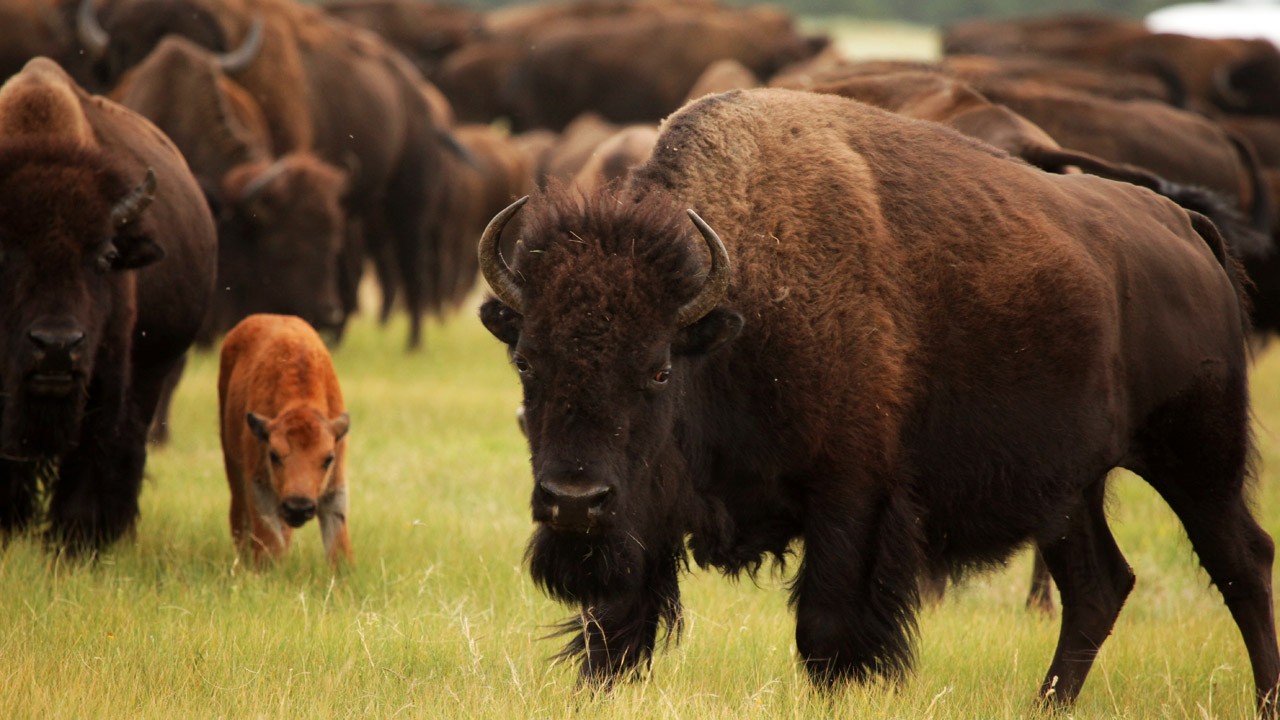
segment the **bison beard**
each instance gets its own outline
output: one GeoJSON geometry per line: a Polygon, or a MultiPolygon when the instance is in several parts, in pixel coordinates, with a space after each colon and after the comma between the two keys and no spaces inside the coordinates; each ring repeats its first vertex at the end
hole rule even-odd
{"type": "Polygon", "coordinates": [[[0,455],[6,459],[27,461],[61,454],[75,445],[78,439],[87,396],[81,381],[68,397],[42,397],[18,391],[4,406],[3,418],[0,422],[0,455]]]}

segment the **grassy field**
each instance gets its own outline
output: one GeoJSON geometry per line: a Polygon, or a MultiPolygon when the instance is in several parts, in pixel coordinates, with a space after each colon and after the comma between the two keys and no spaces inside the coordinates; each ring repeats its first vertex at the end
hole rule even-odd
{"type": "MultiPolygon", "coordinates": [[[[351,439],[352,535],[358,563],[334,576],[324,563],[316,525],[304,527],[288,559],[267,572],[252,572],[236,562],[227,525],[228,500],[216,431],[215,355],[197,355],[175,401],[175,443],[151,455],[136,539],[119,544],[94,564],[61,565],[29,537],[12,542],[0,557],[0,707],[12,718],[156,717],[741,718],[745,717],[1012,718],[1035,716],[1031,698],[1056,641],[1057,621],[1021,609],[1030,561],[1023,555],[1002,572],[976,579],[922,615],[917,673],[903,687],[858,688],[825,695],[810,688],[796,664],[783,576],[736,582],[699,570],[685,580],[687,627],[683,642],[660,653],[649,676],[602,696],[577,688],[572,668],[547,661],[560,642],[542,638],[568,611],[541,596],[520,565],[529,530],[527,451],[512,419],[519,388],[500,347],[468,312],[431,331],[425,353],[403,353],[404,325],[382,329],[361,320],[335,356],[353,419],[351,439]]],[[[1138,584],[1071,718],[1248,717],[1252,704],[1248,664],[1237,632],[1168,511],[1138,479],[1117,477],[1112,512],[1117,539],[1138,574],[1138,584]]],[[[1257,500],[1267,530],[1280,533],[1280,351],[1260,355],[1254,381],[1264,468],[1257,500]]]]}

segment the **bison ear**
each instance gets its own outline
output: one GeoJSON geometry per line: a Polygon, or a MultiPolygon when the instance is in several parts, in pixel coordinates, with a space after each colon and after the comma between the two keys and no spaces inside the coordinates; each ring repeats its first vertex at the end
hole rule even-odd
{"type": "Polygon", "coordinates": [[[677,355],[697,355],[709,353],[736,338],[742,329],[744,321],[740,314],[731,310],[716,308],[701,319],[680,330],[672,346],[672,354],[677,355]]]}
{"type": "Polygon", "coordinates": [[[522,327],[523,317],[496,298],[491,298],[482,304],[479,313],[481,322],[496,338],[510,346],[516,345],[522,327]]]}
{"type": "Polygon", "coordinates": [[[331,428],[334,438],[335,444],[339,441],[346,435],[350,428],[350,420],[348,412],[344,412],[330,421],[331,428]]]}
{"type": "Polygon", "coordinates": [[[257,414],[249,411],[246,416],[246,420],[249,427],[257,439],[265,443],[269,442],[268,420],[257,414]]]}
{"type": "Polygon", "coordinates": [[[120,235],[113,239],[112,243],[116,250],[116,254],[111,260],[111,269],[116,270],[125,270],[141,268],[152,264],[163,258],[165,254],[164,250],[153,240],[149,237],[144,235],[120,235]]]}

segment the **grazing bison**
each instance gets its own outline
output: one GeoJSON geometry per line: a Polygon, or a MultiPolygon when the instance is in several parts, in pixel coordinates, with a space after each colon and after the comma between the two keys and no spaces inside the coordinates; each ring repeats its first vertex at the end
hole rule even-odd
{"type": "Polygon", "coordinates": [[[146,454],[146,434],[166,378],[177,372],[200,324],[211,294],[215,268],[215,228],[200,191],[177,149],[148,121],[120,106],[84,92],[52,61],[37,58],[0,88],[0,287],[6,288],[0,311],[0,527],[6,535],[38,523],[42,507],[41,484],[48,489],[49,538],[72,553],[102,549],[134,526],[146,454]]]}
{"type": "Polygon", "coordinates": [[[221,435],[226,473],[231,492],[230,526],[235,545],[243,555],[251,549],[255,562],[280,556],[289,548],[291,531],[317,516],[328,560],[334,564],[352,557],[346,517],[348,503],[345,464],[349,419],[329,354],[314,329],[298,317],[260,314],[243,319],[226,337],[222,350],[218,385],[221,435]]]}
{"type": "Polygon", "coordinates": [[[1040,694],[1054,704],[1074,700],[1135,579],[1109,532],[1104,511],[1108,472],[1118,466],[1133,469],[1157,489],[1179,516],[1239,626],[1252,663],[1259,702],[1274,696],[1280,671],[1270,596],[1273,540],[1255,523],[1244,496],[1251,451],[1244,313],[1233,267],[1212,224],[1148,190],[1087,175],[1049,175],[937,125],[907,119],[839,97],[772,89],[709,95],[666,120],[652,157],[616,195],[543,196],[529,203],[511,268],[496,253],[495,238],[523,201],[495,216],[480,241],[481,269],[497,296],[482,304],[480,319],[507,347],[522,384],[533,477],[530,574],[551,596],[579,607],[565,654],[579,658],[585,679],[608,681],[648,663],[660,629],[680,626],[679,574],[687,559],[731,573],[751,572],[803,541],[803,559],[792,589],[797,648],[815,682],[902,676],[910,665],[921,574],[989,566],[1030,541],[1042,550],[1063,597],[1061,637],[1040,694]]]}

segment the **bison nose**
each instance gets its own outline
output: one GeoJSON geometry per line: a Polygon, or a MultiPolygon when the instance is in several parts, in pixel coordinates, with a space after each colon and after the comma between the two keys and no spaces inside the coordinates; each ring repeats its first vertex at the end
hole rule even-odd
{"type": "Polygon", "coordinates": [[[309,498],[298,496],[291,496],[283,499],[280,506],[280,514],[287,524],[294,528],[300,527],[313,517],[316,513],[316,503],[309,498]]]}
{"type": "Polygon", "coordinates": [[[82,344],[85,338],[85,333],[79,329],[68,327],[36,327],[29,331],[28,336],[39,352],[44,354],[53,353],[69,353],[82,344]]]}
{"type": "Polygon", "coordinates": [[[613,488],[605,484],[576,482],[554,479],[547,479],[538,483],[541,499],[549,514],[549,520],[553,526],[574,530],[588,531],[598,523],[605,504],[613,492],[613,488]]]}

